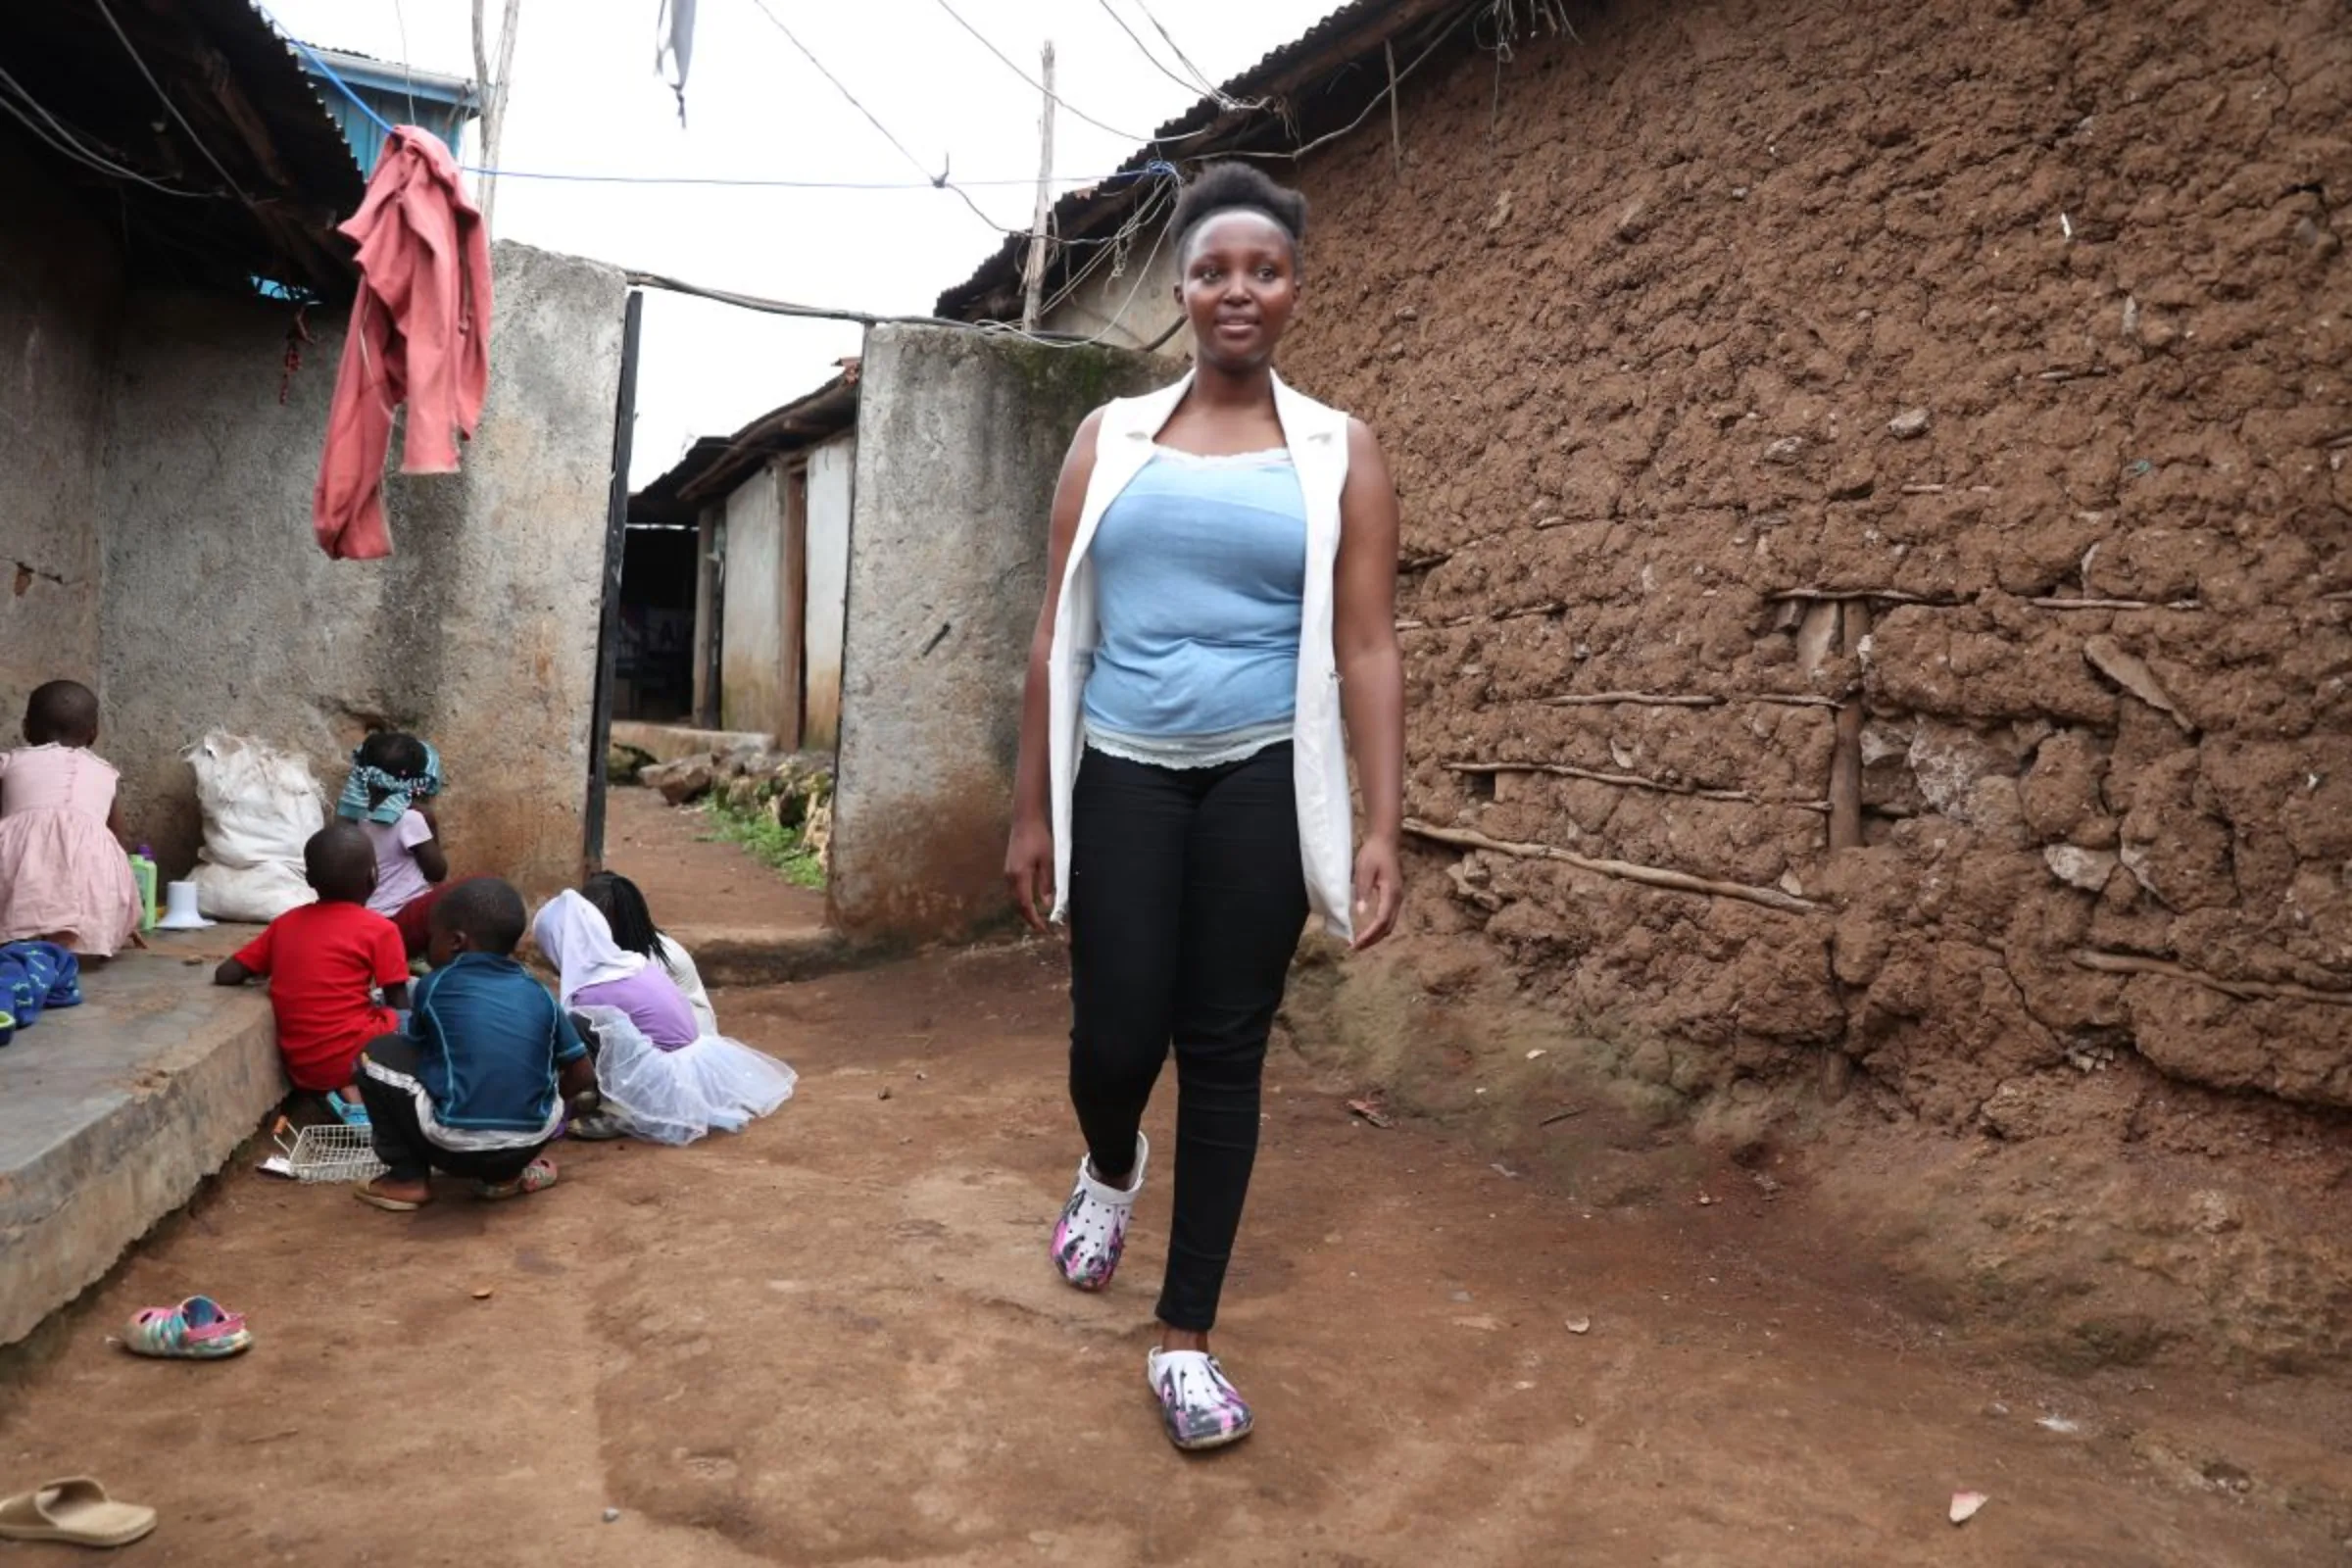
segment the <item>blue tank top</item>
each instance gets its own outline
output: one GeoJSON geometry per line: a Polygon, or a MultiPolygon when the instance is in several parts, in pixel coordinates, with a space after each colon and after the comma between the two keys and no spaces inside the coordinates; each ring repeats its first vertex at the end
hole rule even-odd
{"type": "Polygon", "coordinates": [[[1306,541],[1305,500],[1287,450],[1207,459],[1162,447],[1104,512],[1090,549],[1099,593],[1100,636],[1083,700],[1089,737],[1101,749],[1140,760],[1199,765],[1242,756],[1287,737],[1295,710],[1306,541]]]}

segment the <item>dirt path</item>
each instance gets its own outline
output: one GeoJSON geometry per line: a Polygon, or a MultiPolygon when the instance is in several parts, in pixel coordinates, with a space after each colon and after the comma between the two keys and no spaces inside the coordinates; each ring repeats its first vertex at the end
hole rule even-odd
{"type": "Polygon", "coordinates": [[[813,930],[824,924],[824,894],[797,887],[739,848],[715,839],[709,819],[695,809],[669,808],[655,790],[621,787],[609,792],[607,864],[640,883],[659,924],[683,928],[769,928],[781,931],[813,930]]]}
{"type": "MultiPolygon", "coordinates": [[[[1430,1125],[1365,1128],[1291,1055],[1275,1064],[1258,1183],[1219,1346],[1261,1416],[1258,1435],[1229,1454],[1187,1460],[1160,1439],[1141,1375],[1169,1198],[1155,1181],[1117,1285],[1100,1299],[1061,1287],[1043,1250],[1077,1153],[1058,1087],[1063,1012],[1054,954],[1004,949],[717,999],[728,1026],[799,1066],[803,1093],[769,1123],[679,1152],[620,1144],[567,1149],[558,1189],[501,1208],[451,1198],[413,1219],[367,1212],[338,1188],[297,1189],[241,1171],[146,1246],[0,1392],[0,1484],[89,1471],[166,1518],[124,1564],[2300,1564],[2341,1560],[2352,1524],[2342,1399],[2324,1389],[2154,1378],[2078,1383],[1976,1362],[1856,1294],[1805,1283],[1841,1238],[1808,1231],[1800,1199],[1766,1203],[1733,1172],[1704,1173],[1709,1193],[1589,1217],[1430,1125]],[[261,1343],[240,1361],[207,1367],[138,1361],[107,1346],[106,1332],[133,1308],[203,1289],[253,1314],[261,1343]],[[1949,1493],[1967,1486],[1993,1499],[1964,1530],[1943,1522],[1949,1493]]],[[[0,1550],[11,1565],[86,1561],[58,1547],[0,1550]]]]}

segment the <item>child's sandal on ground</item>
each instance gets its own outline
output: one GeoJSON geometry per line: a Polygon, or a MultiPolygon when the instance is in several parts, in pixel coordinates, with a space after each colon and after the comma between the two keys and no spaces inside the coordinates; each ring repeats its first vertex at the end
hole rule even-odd
{"type": "Polygon", "coordinates": [[[52,1542],[105,1548],[118,1547],[139,1540],[154,1530],[158,1519],[154,1508],[112,1500],[101,1484],[91,1477],[74,1477],[48,1482],[36,1490],[0,1500],[0,1541],[52,1542]]]}
{"type": "Polygon", "coordinates": [[[160,1358],[214,1359],[234,1355],[250,1348],[253,1341],[243,1314],[227,1312],[210,1298],[197,1295],[172,1307],[148,1308],[137,1312],[122,1330],[122,1344],[133,1353],[160,1358]]]}
{"type": "Polygon", "coordinates": [[[532,1160],[519,1176],[512,1181],[501,1183],[478,1182],[474,1191],[477,1198],[487,1201],[505,1200],[539,1192],[555,1185],[558,1179],[558,1171],[554,1162],[543,1157],[532,1160]]]}
{"type": "Polygon", "coordinates": [[[379,1180],[370,1180],[354,1190],[354,1196],[357,1200],[387,1212],[415,1212],[430,1201],[429,1198],[418,1200],[400,1198],[382,1190],[379,1180]]]}

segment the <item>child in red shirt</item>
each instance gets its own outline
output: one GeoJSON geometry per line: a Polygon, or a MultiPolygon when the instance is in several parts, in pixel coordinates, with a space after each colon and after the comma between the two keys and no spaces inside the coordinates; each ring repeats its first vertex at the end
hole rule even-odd
{"type": "Polygon", "coordinates": [[[234,987],[255,976],[268,976],[280,1051],[288,1076],[298,1088],[327,1095],[329,1105],[347,1122],[366,1123],[367,1115],[354,1083],[357,1055],[370,1040],[400,1028],[395,1010],[408,1006],[409,965],[401,937],[393,922],[366,907],[378,874],[375,850],[358,826],[337,821],[313,836],[305,846],[306,877],[318,902],[289,910],[216,970],[215,983],[234,987]]]}

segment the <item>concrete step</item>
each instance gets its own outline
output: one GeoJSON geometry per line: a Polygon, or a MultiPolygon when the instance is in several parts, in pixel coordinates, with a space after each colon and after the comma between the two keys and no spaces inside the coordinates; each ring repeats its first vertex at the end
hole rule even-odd
{"type": "Polygon", "coordinates": [[[195,956],[220,943],[158,936],[154,952],[126,954],[84,976],[82,1006],[47,1012],[0,1053],[0,1345],[14,1344],[103,1275],[139,1237],[184,1202],[263,1122],[286,1092],[268,999],[258,988],[232,991],[210,985],[211,958],[195,956]]]}
{"type": "Polygon", "coordinates": [[[712,925],[665,926],[665,932],[693,955],[697,971],[708,987],[773,985],[807,980],[887,961],[904,955],[902,950],[849,943],[838,932],[822,927],[736,927],[712,925]]]}

